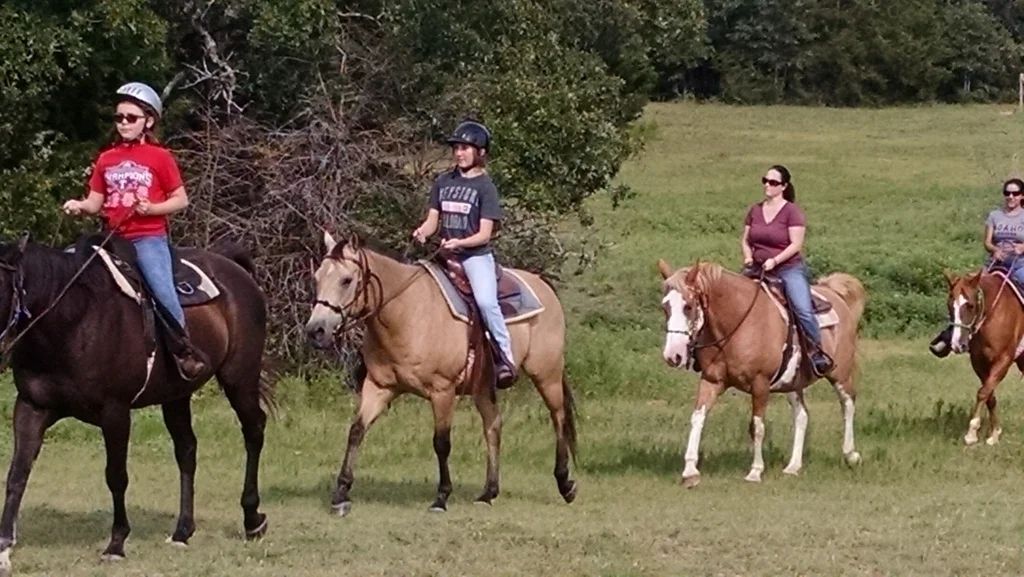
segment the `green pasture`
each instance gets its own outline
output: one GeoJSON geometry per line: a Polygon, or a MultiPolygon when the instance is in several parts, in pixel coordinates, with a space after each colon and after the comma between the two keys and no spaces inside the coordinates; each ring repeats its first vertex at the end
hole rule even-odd
{"type": "MultiPolygon", "coordinates": [[[[667,104],[650,106],[644,121],[651,143],[620,175],[637,196],[614,210],[604,198],[589,204],[596,221],[587,244],[599,248],[594,266],[577,276],[567,272],[560,290],[570,323],[568,366],[578,396],[580,455],[572,473],[581,485],[575,504],[562,503],[553,480],[554,446],[550,420],[537,394],[524,382],[501,397],[504,425],[500,496],[492,507],[471,504],[483,485],[485,455],[480,423],[469,401],[461,403],[455,423],[451,464],[455,488],[446,514],[428,514],[437,478],[429,405],[404,397],[369,431],[357,464],[352,513],[343,519],[330,515],[329,499],[357,399],[334,382],[286,378],[277,387],[281,408],[268,426],[260,485],[270,533],[261,542],[243,542],[239,502],[244,456],[241,434],[225,399],[211,390],[196,402],[194,422],[199,440],[195,535],[187,551],[165,545],[177,512],[178,480],[170,441],[157,408],[135,412],[130,460],[128,559],[112,565],[98,560],[111,524],[111,505],[104,479],[104,453],[100,431],[68,420],[52,428],[28,486],[13,557],[16,575],[150,576],[493,575],[1021,575],[1021,455],[1024,448],[1024,393],[1016,373],[997,391],[1004,431],[1000,445],[964,447],[961,440],[978,383],[965,357],[934,359],[925,348],[944,320],[942,267],[963,271],[981,264],[982,219],[1000,201],[999,184],[1019,168],[1017,156],[1024,147],[1024,120],[996,106],[936,107],[854,110],[667,104]],[[656,260],[663,257],[678,267],[699,257],[737,267],[743,214],[761,196],[760,177],[775,162],[789,166],[810,222],[806,250],[816,275],[842,269],[863,279],[870,293],[860,349],[856,441],[864,462],[850,470],[841,456],[841,413],[833,391],[822,382],[808,392],[810,423],[803,473],[796,478],[782,475],[793,434],[788,405],[774,396],[767,417],[765,482],[748,485],[750,397],[730,391],[713,409],[705,426],[701,486],[688,491],[678,482],[697,375],[668,369],[660,358],[663,330],[656,260]]],[[[9,428],[14,395],[10,383],[0,406],[9,428]]],[[[0,464],[9,464],[11,437],[0,440],[0,464]]]]}

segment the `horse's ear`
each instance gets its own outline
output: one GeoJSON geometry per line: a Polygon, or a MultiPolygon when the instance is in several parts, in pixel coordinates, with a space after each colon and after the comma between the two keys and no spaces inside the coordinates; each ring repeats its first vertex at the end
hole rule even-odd
{"type": "Polygon", "coordinates": [[[19,239],[17,244],[18,252],[23,254],[31,237],[31,233],[29,231],[25,231],[19,239]]]}
{"type": "Polygon", "coordinates": [[[348,245],[354,250],[359,250],[362,244],[361,240],[356,232],[350,232],[348,240],[348,245]]]}
{"type": "Polygon", "coordinates": [[[673,271],[669,264],[663,259],[658,259],[658,269],[663,279],[667,279],[673,275],[673,271]]]}
{"type": "Polygon", "coordinates": [[[325,227],[324,232],[324,242],[327,255],[331,253],[337,244],[337,243],[331,234],[330,234],[325,227]]]}
{"type": "Polygon", "coordinates": [[[689,285],[696,281],[697,276],[700,271],[700,260],[698,259],[688,272],[686,276],[686,281],[689,285]]]}

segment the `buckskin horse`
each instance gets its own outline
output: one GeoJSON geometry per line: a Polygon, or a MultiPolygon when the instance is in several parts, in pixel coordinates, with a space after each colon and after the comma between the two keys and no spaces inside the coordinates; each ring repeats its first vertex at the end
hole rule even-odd
{"type": "MultiPolygon", "coordinates": [[[[663,280],[663,308],[668,323],[663,357],[670,366],[686,370],[696,360],[701,373],[684,460],[683,483],[691,488],[701,481],[697,465],[701,436],[706,417],[718,397],[731,386],[752,396],[752,417],[749,429],[753,447],[753,462],[745,480],[760,483],[764,467],[762,447],[765,432],[764,417],[770,393],[785,393],[791,406],[794,420],[793,451],[784,473],[797,475],[801,469],[808,414],[804,399],[804,389],[819,379],[800,350],[800,340],[796,336],[793,315],[787,311],[784,294],[771,283],[732,272],[713,262],[701,262],[675,271],[663,260],[659,260],[658,268],[663,280]]],[[[822,347],[835,361],[834,367],[825,378],[831,382],[838,396],[844,421],[843,453],[849,466],[861,462],[854,444],[855,385],[857,332],[866,299],[865,287],[854,277],[844,273],[832,273],[812,285],[816,316],[822,329],[822,347]]]]}
{"type": "Polygon", "coordinates": [[[0,245],[0,318],[7,322],[0,340],[8,348],[17,394],[13,415],[14,450],[7,478],[5,503],[0,521],[0,575],[11,574],[10,549],[15,545],[17,516],[32,467],[40,451],[46,429],[67,416],[101,428],[106,448],[106,480],[113,500],[113,521],[110,540],[102,556],[109,561],[124,558],[124,544],[130,530],[125,501],[131,409],[160,404],[180,472],[180,510],[171,543],[186,546],[195,529],[193,514],[197,441],[191,425],[191,395],[214,374],[240,421],[247,454],[241,503],[246,537],[261,537],[267,529],[266,516],[259,511],[258,471],[266,418],[261,402],[273,403],[271,384],[262,377],[266,314],[263,295],[253,276],[253,264],[245,250],[232,243],[209,251],[179,247],[175,278],[195,291],[182,299],[192,340],[210,359],[211,372],[190,383],[183,382],[173,364],[148,328],[153,326],[140,276],[128,261],[118,259],[116,250],[92,252],[102,243],[85,241],[76,246],[86,250],[63,251],[30,242],[27,234],[16,243],[0,245]]]}
{"type": "Polygon", "coordinates": [[[952,332],[950,340],[952,352],[956,354],[968,352],[973,370],[981,382],[964,439],[965,444],[972,445],[978,442],[978,433],[981,427],[981,413],[983,404],[988,409],[989,421],[987,444],[994,445],[998,443],[1002,431],[998,420],[995,390],[1015,362],[1019,370],[1024,371],[1024,299],[1015,284],[1006,277],[1006,271],[996,268],[987,272],[978,271],[968,275],[959,276],[944,272],[948,285],[948,310],[952,332]]]}
{"type": "MultiPolygon", "coordinates": [[[[315,273],[316,299],[306,326],[308,342],[315,348],[326,349],[356,322],[366,323],[361,352],[367,369],[361,384],[359,406],[349,432],[347,447],[331,501],[333,510],[342,517],[350,511],[354,461],[367,430],[398,395],[410,393],[431,402],[434,419],[433,445],[439,465],[437,496],[429,510],[443,513],[452,488],[448,464],[451,431],[456,396],[471,396],[481,417],[487,448],[486,483],[476,502],[489,504],[499,495],[499,459],[502,424],[493,384],[493,364],[489,363],[481,327],[464,309],[473,299],[457,290],[456,285],[466,286],[464,276],[452,283],[451,271],[429,259],[411,263],[382,249],[370,249],[356,234],[340,244],[325,230],[326,254],[315,273]]],[[[556,437],[554,474],[561,497],[570,504],[577,495],[577,484],[569,475],[568,456],[577,454],[573,392],[564,375],[564,313],[553,288],[539,276],[519,269],[500,269],[499,298],[509,327],[516,364],[530,377],[549,410],[556,437]]]]}

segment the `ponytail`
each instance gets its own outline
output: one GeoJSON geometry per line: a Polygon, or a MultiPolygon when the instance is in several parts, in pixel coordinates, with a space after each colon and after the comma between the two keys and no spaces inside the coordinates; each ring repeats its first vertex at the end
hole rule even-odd
{"type": "Polygon", "coordinates": [[[794,204],[796,200],[795,186],[791,182],[787,182],[785,190],[784,188],[782,195],[785,200],[794,204]]]}

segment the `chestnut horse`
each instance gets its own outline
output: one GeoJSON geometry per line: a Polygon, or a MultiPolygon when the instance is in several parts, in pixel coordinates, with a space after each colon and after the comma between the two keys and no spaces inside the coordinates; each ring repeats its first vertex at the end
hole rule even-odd
{"type": "MultiPolygon", "coordinates": [[[[451,314],[441,290],[422,265],[404,262],[363,246],[361,239],[353,234],[347,242],[338,243],[325,231],[326,255],[316,273],[316,301],[306,326],[309,343],[315,348],[326,348],[354,322],[365,322],[365,334],[361,351],[367,369],[361,385],[359,408],[350,428],[347,447],[331,502],[335,512],[343,516],[351,509],[350,491],[353,483],[353,465],[361,442],[369,427],[397,396],[408,392],[431,402],[434,418],[434,448],[439,464],[439,483],[431,511],[445,511],[452,487],[448,466],[450,439],[456,396],[471,395],[481,416],[487,448],[486,486],[476,502],[489,503],[498,496],[501,419],[493,388],[467,383],[467,358],[471,347],[466,324],[451,314]]],[[[522,270],[508,269],[527,282],[539,298],[545,310],[529,319],[509,324],[515,363],[529,375],[549,410],[556,437],[555,479],[562,498],[569,504],[576,498],[577,483],[569,477],[568,455],[576,456],[576,437],[573,392],[564,376],[565,316],[553,288],[540,277],[522,270]]]]}
{"type": "Polygon", "coordinates": [[[1021,345],[1024,335],[1024,309],[1013,285],[1002,272],[986,273],[979,271],[969,275],[956,276],[944,271],[948,284],[948,307],[952,332],[950,342],[954,354],[969,352],[972,367],[981,382],[964,440],[967,445],[977,444],[981,421],[982,405],[987,406],[989,417],[987,445],[996,445],[1002,432],[999,425],[995,389],[1015,363],[1024,372],[1024,358],[1021,345]]]}
{"type": "MultiPolygon", "coordinates": [[[[803,390],[818,379],[806,359],[797,352],[792,363],[784,363],[783,351],[789,332],[779,304],[775,303],[760,282],[725,269],[715,262],[698,262],[674,272],[664,260],[659,260],[658,267],[663,280],[663,307],[668,321],[664,357],[672,367],[686,369],[695,359],[701,367],[701,377],[691,423],[682,480],[687,487],[697,486],[701,478],[697,465],[701,436],[705,420],[716,399],[731,386],[752,396],[750,432],[753,446],[753,462],[746,481],[760,482],[764,466],[762,447],[765,432],[764,419],[770,392],[785,393],[792,408],[795,429],[792,454],[784,473],[797,475],[802,467],[803,449],[808,417],[803,390]]],[[[843,450],[848,465],[859,464],[860,454],[855,450],[853,425],[856,395],[855,386],[857,331],[867,296],[862,285],[853,275],[835,273],[817,281],[811,288],[827,299],[838,316],[838,321],[822,329],[822,348],[836,361],[833,370],[826,376],[838,395],[845,424],[843,450]]]]}
{"type": "Polygon", "coordinates": [[[61,419],[70,417],[101,428],[106,450],[106,481],[112,497],[113,519],[110,541],[103,553],[103,559],[121,559],[130,529],[125,500],[128,483],[127,461],[132,409],[161,404],[180,474],[180,511],[170,542],[184,547],[194,532],[194,480],[197,442],[191,423],[191,395],[214,375],[239,419],[247,453],[241,501],[246,538],[259,538],[267,530],[267,518],[259,509],[258,472],[266,419],[261,402],[273,403],[273,390],[261,374],[266,334],[266,310],[263,294],[255,279],[252,260],[243,248],[231,244],[210,251],[180,247],[176,252],[205,271],[220,291],[217,299],[185,308],[187,324],[192,340],[210,358],[210,372],[191,383],[183,381],[160,346],[148,361],[142,306],[122,293],[101,260],[32,243],[26,234],[17,244],[0,244],[0,316],[6,324],[0,339],[11,352],[11,364],[17,396],[13,412],[14,448],[6,483],[6,497],[0,522],[0,575],[10,575],[18,514],[34,461],[41,451],[46,430],[61,419]]]}

